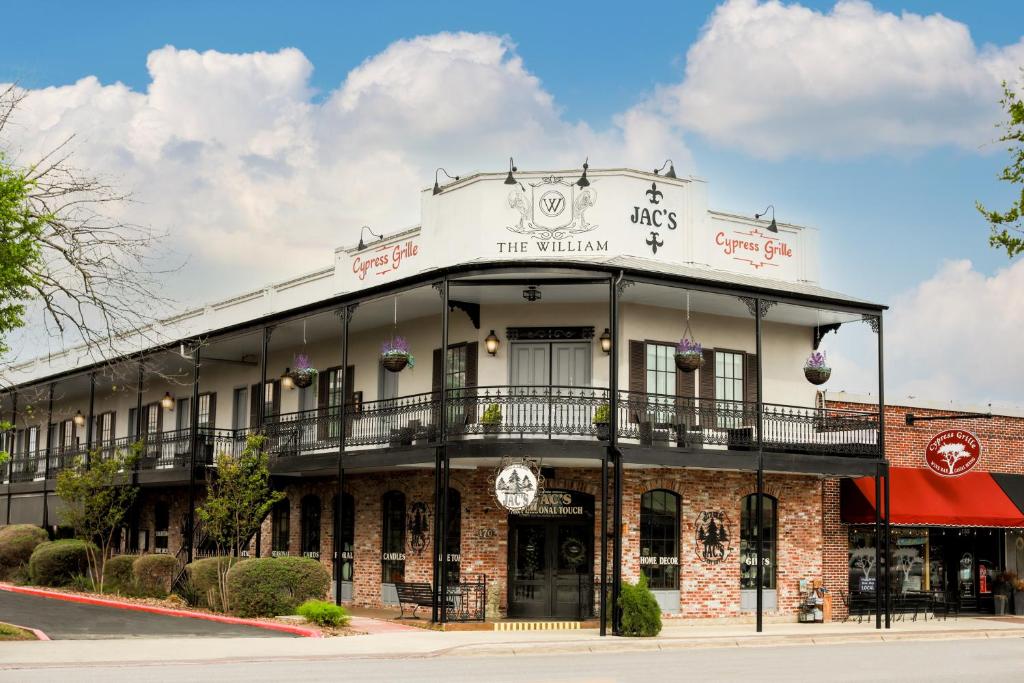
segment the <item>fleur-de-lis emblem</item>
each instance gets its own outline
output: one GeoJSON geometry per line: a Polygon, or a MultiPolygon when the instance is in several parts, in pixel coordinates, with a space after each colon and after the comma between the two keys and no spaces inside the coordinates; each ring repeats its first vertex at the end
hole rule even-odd
{"type": "Polygon", "coordinates": [[[655,205],[659,204],[661,199],[664,195],[661,191],[657,189],[655,182],[652,182],[651,189],[646,190],[645,194],[649,196],[649,200],[651,204],[655,205]]]}
{"type": "Polygon", "coordinates": [[[659,233],[653,231],[650,233],[651,237],[644,242],[648,245],[651,246],[653,254],[656,254],[659,247],[663,246],[664,242],[658,239],[659,233]]]}

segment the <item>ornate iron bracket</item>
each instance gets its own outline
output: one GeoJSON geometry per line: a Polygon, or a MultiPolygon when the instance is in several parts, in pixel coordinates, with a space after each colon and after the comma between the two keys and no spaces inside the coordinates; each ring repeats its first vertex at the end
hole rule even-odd
{"type": "Polygon", "coordinates": [[[813,350],[818,350],[820,343],[826,333],[838,331],[842,323],[831,323],[833,324],[818,325],[813,328],[813,338],[812,342],[813,350]]]}
{"type": "Polygon", "coordinates": [[[616,285],[617,295],[620,296],[622,295],[626,288],[635,285],[634,281],[623,279],[616,285]]]}
{"type": "Polygon", "coordinates": [[[443,282],[433,282],[431,285],[438,295],[443,300],[445,293],[445,288],[443,282]]]}
{"type": "Polygon", "coordinates": [[[880,324],[880,317],[872,315],[864,315],[862,319],[871,329],[875,334],[879,334],[880,324]]]}
{"type": "Polygon", "coordinates": [[[480,330],[480,304],[476,303],[453,300],[449,299],[449,310],[453,310],[458,309],[464,311],[470,319],[475,329],[480,330]]]}
{"type": "Polygon", "coordinates": [[[340,322],[344,323],[345,321],[351,322],[354,316],[355,311],[359,304],[353,303],[334,310],[333,312],[340,322]]]}
{"type": "MultiPolygon", "coordinates": [[[[749,297],[739,296],[738,299],[746,306],[751,317],[756,317],[756,311],[757,299],[753,297],[749,297]]],[[[768,310],[778,304],[778,302],[770,299],[760,299],[760,310],[761,318],[763,319],[767,316],[768,310]]]]}

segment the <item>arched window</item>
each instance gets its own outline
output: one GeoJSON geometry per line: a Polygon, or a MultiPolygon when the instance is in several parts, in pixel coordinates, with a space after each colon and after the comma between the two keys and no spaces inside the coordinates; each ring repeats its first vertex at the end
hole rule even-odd
{"type": "MultiPolygon", "coordinates": [[[[741,513],[740,538],[740,575],[741,589],[757,590],[756,576],[757,566],[757,534],[756,516],[757,494],[750,494],[743,499],[741,513]]],[[[762,575],[762,589],[776,589],[777,529],[777,501],[773,496],[762,495],[762,524],[761,534],[763,538],[762,575]]]]}
{"type": "Polygon", "coordinates": [[[276,503],[272,509],[271,550],[272,556],[287,555],[289,550],[290,538],[290,501],[286,498],[276,503]]]}
{"type": "Polygon", "coordinates": [[[447,528],[446,540],[447,554],[447,581],[449,585],[459,583],[461,558],[461,497],[459,491],[449,487],[447,501],[447,514],[446,518],[447,528]]]}
{"type": "Polygon", "coordinates": [[[301,552],[303,556],[319,559],[320,553],[321,502],[319,497],[314,495],[307,495],[302,498],[300,511],[301,515],[301,552]]]}
{"type": "Polygon", "coordinates": [[[404,493],[396,491],[389,491],[382,496],[382,553],[381,558],[382,574],[381,579],[382,583],[404,582],[405,555],[406,505],[404,493]]]}
{"type": "MultiPolygon", "coordinates": [[[[342,524],[341,531],[337,536],[340,542],[341,562],[341,581],[353,581],[354,558],[355,512],[354,499],[351,494],[345,493],[342,496],[342,524]]],[[[335,505],[337,505],[337,494],[334,498],[335,505]]],[[[335,517],[335,525],[337,520],[335,517]]]]}
{"type": "Polygon", "coordinates": [[[665,490],[651,490],[641,496],[640,523],[640,558],[641,570],[647,579],[649,588],[656,590],[679,589],[679,581],[680,497],[675,493],[665,490]]]}

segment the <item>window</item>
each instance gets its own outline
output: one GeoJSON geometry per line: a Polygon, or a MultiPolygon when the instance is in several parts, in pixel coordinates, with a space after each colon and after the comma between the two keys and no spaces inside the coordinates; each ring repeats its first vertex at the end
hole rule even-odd
{"type": "Polygon", "coordinates": [[[161,414],[162,408],[160,403],[152,403],[143,407],[143,427],[144,435],[153,435],[158,434],[161,430],[161,414]]]}
{"type": "MultiPolygon", "coordinates": [[[[342,369],[339,367],[327,370],[326,404],[327,414],[336,417],[340,416],[340,407],[342,404],[344,396],[344,386],[342,369]]],[[[340,421],[336,419],[330,419],[328,424],[326,437],[330,438],[338,438],[340,433],[340,421]]]]}
{"type": "Polygon", "coordinates": [[[169,546],[170,508],[168,503],[163,501],[157,501],[154,506],[154,552],[159,553],[169,553],[169,546]]]}
{"type": "Polygon", "coordinates": [[[651,589],[679,589],[680,500],[678,495],[670,491],[662,490],[653,490],[643,494],[641,498],[640,521],[640,559],[641,569],[646,578],[651,589]]]}
{"type": "Polygon", "coordinates": [[[461,497],[459,491],[449,487],[447,494],[447,514],[446,518],[447,530],[446,536],[447,558],[446,567],[448,584],[453,585],[459,583],[461,559],[461,497]]]}
{"type": "Polygon", "coordinates": [[[279,384],[279,380],[268,380],[264,386],[264,417],[267,419],[277,414],[277,410],[278,400],[277,402],[279,384]]]}
{"type": "Polygon", "coordinates": [[[300,504],[301,508],[301,551],[303,556],[319,559],[320,555],[320,538],[321,504],[320,497],[313,495],[308,495],[303,497],[300,504]]]}
{"type": "Polygon", "coordinates": [[[348,493],[342,495],[342,528],[339,537],[341,548],[341,564],[340,569],[342,581],[353,581],[354,557],[355,513],[354,497],[348,493]]]}
{"type": "Polygon", "coordinates": [[[248,390],[245,386],[240,388],[235,388],[233,394],[233,409],[232,428],[236,430],[246,429],[248,426],[248,390]]]}
{"type": "Polygon", "coordinates": [[[275,504],[272,510],[271,551],[272,556],[287,555],[289,550],[290,534],[290,501],[286,498],[275,504]]]}
{"type": "Polygon", "coordinates": [[[209,393],[203,393],[198,396],[198,417],[197,426],[201,428],[210,428],[214,427],[214,423],[215,417],[213,411],[213,394],[209,393]]]}
{"type": "MultiPolygon", "coordinates": [[[[745,497],[742,502],[740,532],[740,576],[741,589],[756,590],[757,557],[756,494],[752,494],[745,497]]],[[[762,522],[761,535],[763,539],[762,573],[762,589],[776,589],[777,531],[777,501],[773,496],[762,495],[762,522]]]]}
{"type": "Polygon", "coordinates": [[[182,398],[177,400],[176,405],[176,420],[175,424],[176,430],[181,431],[188,430],[191,423],[191,398],[182,398]]]}
{"type": "Polygon", "coordinates": [[[446,375],[446,389],[458,389],[466,387],[467,377],[467,346],[465,343],[449,346],[448,353],[446,375]]]}
{"type": "Polygon", "coordinates": [[[653,416],[655,422],[661,423],[671,422],[674,403],[673,397],[676,393],[676,370],[674,357],[675,347],[671,345],[652,343],[646,343],[646,389],[648,401],[654,406],[668,406],[667,409],[655,409],[653,416]]]}
{"type": "Polygon", "coordinates": [[[391,491],[384,494],[382,498],[382,583],[404,582],[406,508],[405,495],[397,491],[391,491]]]}
{"type": "Polygon", "coordinates": [[[743,368],[744,354],[740,352],[719,351],[715,350],[715,394],[719,428],[732,428],[739,427],[743,421],[743,368]]]}
{"type": "Polygon", "coordinates": [[[95,418],[95,440],[98,445],[110,444],[115,440],[114,427],[115,423],[114,418],[114,412],[107,412],[99,414],[95,418]]]}

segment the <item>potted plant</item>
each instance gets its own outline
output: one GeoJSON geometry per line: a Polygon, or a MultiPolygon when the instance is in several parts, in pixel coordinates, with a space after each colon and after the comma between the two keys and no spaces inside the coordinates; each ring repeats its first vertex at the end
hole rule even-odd
{"type": "Polygon", "coordinates": [[[1013,583],[1014,592],[1013,596],[1014,610],[1014,614],[1020,616],[1024,616],[1024,579],[1018,578],[1013,583]]]}
{"type": "Polygon", "coordinates": [[[606,441],[610,439],[610,404],[601,404],[595,411],[592,421],[596,428],[597,436],[598,440],[606,441]]]}
{"type": "Polygon", "coordinates": [[[502,418],[500,406],[493,402],[486,407],[480,419],[480,423],[485,434],[496,434],[500,429],[502,418]]]}
{"type": "Polygon", "coordinates": [[[384,368],[391,372],[399,372],[406,367],[414,367],[415,363],[415,359],[411,353],[408,341],[404,337],[397,336],[383,343],[381,351],[381,363],[384,368]]]}
{"type": "Polygon", "coordinates": [[[820,385],[824,383],[829,379],[832,369],[828,366],[824,352],[813,351],[807,359],[804,366],[804,373],[807,380],[814,385],[820,385]]]}
{"type": "Polygon", "coordinates": [[[680,371],[687,372],[692,372],[700,368],[703,364],[703,353],[701,343],[694,341],[688,337],[684,336],[677,345],[675,355],[674,355],[676,366],[680,371]]]}
{"type": "Polygon", "coordinates": [[[296,354],[294,358],[294,369],[287,373],[291,378],[296,387],[302,388],[309,387],[312,383],[318,372],[316,369],[311,366],[308,355],[304,354],[296,354]]]}

